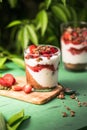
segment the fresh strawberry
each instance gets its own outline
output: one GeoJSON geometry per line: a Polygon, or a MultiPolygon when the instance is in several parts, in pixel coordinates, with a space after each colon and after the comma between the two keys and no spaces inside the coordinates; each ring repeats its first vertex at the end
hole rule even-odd
{"type": "Polygon", "coordinates": [[[74,31],[71,33],[71,34],[73,38],[77,38],[78,37],[78,33],[74,31]]]}
{"type": "Polygon", "coordinates": [[[51,47],[50,49],[52,54],[57,52],[59,50],[57,48],[51,47]]]}
{"type": "Polygon", "coordinates": [[[6,86],[9,87],[15,84],[16,82],[16,80],[12,74],[5,74],[3,77],[4,82],[8,85],[6,86]]]}
{"type": "Polygon", "coordinates": [[[3,78],[2,76],[0,79],[0,85],[4,86],[8,86],[8,85],[3,78]]]}
{"type": "Polygon", "coordinates": [[[34,53],[34,49],[38,46],[34,45],[30,45],[29,48],[31,54],[32,54],[34,53]]]}
{"type": "Polygon", "coordinates": [[[17,91],[22,91],[23,87],[18,85],[14,85],[13,87],[12,85],[12,90],[17,91]]]}
{"type": "Polygon", "coordinates": [[[32,87],[29,85],[25,85],[23,89],[23,91],[27,94],[32,92],[32,87]]]}
{"type": "Polygon", "coordinates": [[[76,39],[71,42],[75,45],[78,45],[82,43],[82,38],[81,37],[77,37],[76,39]]]}
{"type": "Polygon", "coordinates": [[[69,32],[65,32],[63,35],[63,39],[64,39],[66,44],[67,44],[71,41],[72,37],[70,33],[69,32]]]}

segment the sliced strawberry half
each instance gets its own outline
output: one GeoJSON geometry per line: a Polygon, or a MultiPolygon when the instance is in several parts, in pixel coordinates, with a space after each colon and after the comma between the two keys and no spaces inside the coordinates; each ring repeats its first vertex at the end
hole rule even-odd
{"type": "Polygon", "coordinates": [[[29,48],[31,54],[32,54],[34,53],[34,49],[38,46],[34,45],[30,45],[29,48]]]}
{"type": "Polygon", "coordinates": [[[77,38],[79,36],[77,32],[76,31],[72,31],[71,35],[72,35],[73,38],[77,38]]]}
{"type": "Polygon", "coordinates": [[[51,47],[50,49],[52,54],[56,53],[58,50],[57,48],[51,47]]]}
{"type": "Polygon", "coordinates": [[[23,89],[23,91],[27,94],[32,92],[32,87],[29,85],[25,85],[23,89]]]}
{"type": "Polygon", "coordinates": [[[5,74],[3,77],[4,82],[8,85],[6,86],[9,87],[15,84],[16,82],[16,80],[12,74],[5,74]]]}
{"type": "Polygon", "coordinates": [[[65,42],[65,44],[68,44],[72,39],[72,37],[70,33],[69,32],[65,32],[63,35],[63,38],[65,42]]]}
{"type": "Polygon", "coordinates": [[[4,81],[6,80],[2,79],[4,78],[0,78],[0,85],[3,86],[8,86],[8,83],[4,81]]]}
{"type": "Polygon", "coordinates": [[[12,90],[17,91],[22,91],[23,87],[18,85],[14,85],[13,87],[12,85],[12,90]]]}

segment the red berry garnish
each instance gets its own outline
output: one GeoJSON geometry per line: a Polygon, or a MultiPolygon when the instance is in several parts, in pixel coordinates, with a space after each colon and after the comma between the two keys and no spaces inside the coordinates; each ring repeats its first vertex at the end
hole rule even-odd
{"type": "Polygon", "coordinates": [[[31,59],[36,58],[42,57],[40,56],[47,57],[49,59],[51,59],[49,58],[53,56],[51,55],[55,53],[59,50],[57,48],[50,45],[40,45],[38,46],[33,45],[29,46],[29,55],[28,53],[25,57],[26,59],[33,58],[31,59]]]}
{"type": "Polygon", "coordinates": [[[55,53],[59,50],[57,48],[51,47],[50,50],[53,55],[55,53]]]}
{"type": "Polygon", "coordinates": [[[73,38],[74,38],[78,37],[78,33],[74,31],[71,33],[71,34],[73,38]]]}
{"type": "Polygon", "coordinates": [[[65,32],[63,35],[63,38],[66,44],[67,44],[71,41],[72,37],[70,33],[69,32],[65,32]]]}
{"type": "Polygon", "coordinates": [[[77,37],[76,39],[71,42],[76,45],[83,43],[81,42],[83,42],[81,37],[77,37]]]}
{"type": "Polygon", "coordinates": [[[26,85],[23,87],[23,91],[27,94],[31,93],[32,91],[32,87],[30,85],[26,85]]]}
{"type": "Polygon", "coordinates": [[[34,52],[34,48],[35,50],[37,46],[35,45],[30,45],[29,48],[31,54],[35,53],[34,52]]]}

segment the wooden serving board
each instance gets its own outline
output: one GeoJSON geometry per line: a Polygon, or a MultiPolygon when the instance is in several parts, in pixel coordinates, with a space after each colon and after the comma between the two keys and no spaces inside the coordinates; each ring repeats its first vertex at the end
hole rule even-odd
{"type": "MultiPolygon", "coordinates": [[[[32,92],[28,94],[27,95],[24,91],[20,91],[6,90],[0,90],[0,94],[1,96],[5,96],[10,98],[14,98],[18,100],[20,100],[31,103],[36,104],[42,104],[46,103],[56,97],[60,92],[63,88],[61,85],[58,85],[56,88],[51,91],[47,92],[32,92]]],[[[17,85],[25,85],[26,83],[26,78],[24,77],[16,77],[16,79],[18,83],[17,85]]]]}

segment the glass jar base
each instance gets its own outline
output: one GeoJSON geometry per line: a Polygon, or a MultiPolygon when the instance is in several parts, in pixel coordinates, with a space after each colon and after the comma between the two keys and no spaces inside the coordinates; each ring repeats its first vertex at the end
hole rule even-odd
{"type": "Polygon", "coordinates": [[[65,70],[66,69],[72,71],[86,71],[87,67],[87,63],[85,64],[74,64],[68,63],[64,63],[65,70]]]}
{"type": "Polygon", "coordinates": [[[50,88],[39,89],[35,89],[34,87],[33,91],[38,92],[48,92],[52,91],[57,87],[55,86],[56,87],[50,88]]]}

